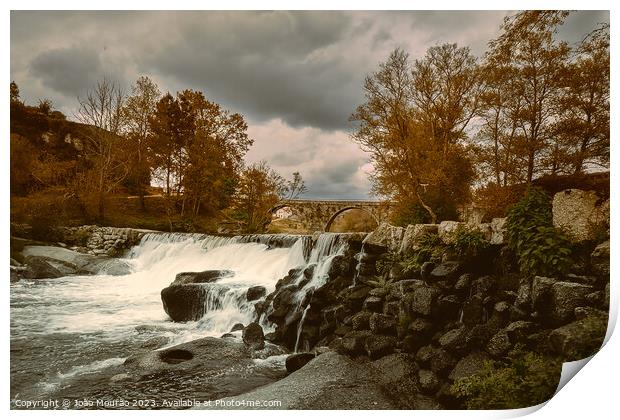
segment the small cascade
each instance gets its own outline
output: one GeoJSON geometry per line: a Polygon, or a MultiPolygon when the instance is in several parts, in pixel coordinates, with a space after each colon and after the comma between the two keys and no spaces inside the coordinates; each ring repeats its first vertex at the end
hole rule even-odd
{"type": "Polygon", "coordinates": [[[304,310],[301,318],[298,325],[297,330],[297,334],[296,341],[294,349],[294,353],[298,353],[299,349],[300,340],[303,330],[303,326],[308,312],[311,306],[312,305],[308,305],[304,310]]]}
{"type": "MultiPolygon", "coordinates": [[[[294,279],[288,284],[296,289],[289,303],[291,307],[286,311],[285,321],[287,325],[294,325],[298,328],[296,332],[299,337],[305,319],[304,315],[309,309],[308,302],[315,290],[323,286],[329,279],[329,275],[332,264],[336,257],[344,254],[347,246],[347,234],[335,233],[321,233],[316,239],[308,254],[304,251],[308,250],[308,244],[302,240],[295,245],[303,248],[304,254],[308,256],[303,263],[298,266],[292,275],[294,279]]],[[[264,329],[273,331],[274,325],[267,319],[274,312],[273,301],[271,301],[260,317],[259,322],[264,329]]]]}
{"type": "MultiPolygon", "coordinates": [[[[306,266],[314,265],[314,269],[312,277],[301,289],[298,293],[298,301],[301,302],[307,293],[320,287],[328,280],[328,274],[332,262],[335,257],[344,253],[346,243],[343,239],[343,235],[336,233],[322,233],[318,238],[315,245],[312,250],[306,266]]],[[[300,284],[304,278],[303,273],[296,279],[296,284],[300,284]]]]}
{"type": "Polygon", "coordinates": [[[365,244],[366,243],[362,242],[360,252],[355,255],[355,259],[357,263],[355,269],[355,273],[353,278],[352,285],[349,287],[354,287],[357,285],[357,281],[359,277],[361,268],[361,264],[364,257],[366,255],[364,250],[365,244]]]}

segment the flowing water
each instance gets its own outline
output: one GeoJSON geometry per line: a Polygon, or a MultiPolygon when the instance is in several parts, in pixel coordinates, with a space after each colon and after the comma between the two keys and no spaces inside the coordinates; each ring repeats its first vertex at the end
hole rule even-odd
{"type": "MultiPolygon", "coordinates": [[[[298,292],[298,302],[302,302],[306,293],[326,282],[330,264],[334,257],[344,250],[344,242],[335,234],[323,234],[314,241],[308,236],[276,235],[258,235],[227,238],[193,234],[146,234],[140,244],[128,251],[124,259],[132,268],[131,274],[120,276],[101,275],[64,277],[57,279],[29,281],[24,280],[11,284],[11,399],[31,400],[58,397],[81,398],[92,395],[96,388],[98,396],[110,392],[109,376],[118,372],[126,357],[145,347],[161,348],[208,336],[218,337],[228,332],[235,323],[247,324],[255,319],[254,304],[246,302],[245,294],[250,286],[264,286],[270,294],[277,282],[292,269],[314,265],[313,278],[298,292]],[[213,270],[233,270],[233,276],[220,279],[209,289],[204,318],[194,322],[172,323],[163,310],[160,292],[172,282],[179,272],[213,270]]],[[[177,398],[181,392],[200,393],[187,378],[177,383],[168,377],[165,384],[148,384],[142,389],[116,389],[140,399],[150,392],[160,397],[162,392],[177,398]]],[[[268,369],[270,361],[256,361],[256,370],[268,369]]],[[[274,362],[281,368],[283,358],[275,358],[274,362]]],[[[261,320],[266,331],[274,327],[261,320]]]]}

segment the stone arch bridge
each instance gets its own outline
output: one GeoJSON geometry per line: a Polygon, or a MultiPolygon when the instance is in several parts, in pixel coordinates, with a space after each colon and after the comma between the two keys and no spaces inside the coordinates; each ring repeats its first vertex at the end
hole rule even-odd
{"type": "Polygon", "coordinates": [[[278,210],[286,208],[291,209],[288,218],[296,221],[305,229],[309,231],[329,231],[336,217],[349,210],[356,209],[364,211],[373,217],[378,226],[381,222],[389,221],[393,210],[394,204],[386,201],[360,201],[338,200],[283,200],[270,210],[270,214],[274,215],[278,210]]]}

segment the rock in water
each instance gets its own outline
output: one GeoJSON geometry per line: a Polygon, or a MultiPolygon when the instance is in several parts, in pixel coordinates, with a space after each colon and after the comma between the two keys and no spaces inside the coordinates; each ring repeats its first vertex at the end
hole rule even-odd
{"type": "Polygon", "coordinates": [[[262,286],[253,286],[248,289],[246,296],[246,300],[249,302],[257,300],[265,296],[266,294],[266,288],[262,286]]]}
{"type": "Polygon", "coordinates": [[[206,292],[202,285],[198,284],[186,284],[184,285],[172,285],[166,288],[161,291],[161,297],[164,309],[171,319],[176,322],[195,321],[200,319],[204,314],[204,303],[206,292]]]}
{"type": "Polygon", "coordinates": [[[180,285],[198,283],[211,283],[223,278],[232,277],[234,274],[234,272],[229,270],[206,270],[208,271],[196,272],[183,272],[177,274],[174,281],[171,285],[180,285]]]}
{"type": "Polygon", "coordinates": [[[285,365],[288,373],[291,373],[301,368],[316,356],[312,353],[298,353],[289,356],[286,358],[285,365]]]}
{"type": "Polygon", "coordinates": [[[231,328],[230,332],[241,331],[245,328],[243,324],[241,323],[237,323],[231,328]]]}
{"type": "Polygon", "coordinates": [[[25,260],[26,265],[27,269],[22,272],[23,276],[30,279],[49,279],[62,277],[64,274],[59,270],[47,261],[42,257],[32,256],[28,256],[25,260]]]}
{"type": "Polygon", "coordinates": [[[254,350],[260,350],[264,348],[264,335],[262,327],[257,323],[253,322],[243,329],[242,337],[243,341],[246,345],[254,350]]]}

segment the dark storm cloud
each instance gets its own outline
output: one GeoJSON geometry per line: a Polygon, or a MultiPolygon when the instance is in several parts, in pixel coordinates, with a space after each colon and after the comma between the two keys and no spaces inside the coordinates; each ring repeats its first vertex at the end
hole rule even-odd
{"type": "Polygon", "coordinates": [[[75,48],[64,48],[45,51],[36,56],[32,61],[30,67],[31,75],[40,79],[41,83],[45,86],[65,96],[74,97],[82,93],[92,85],[93,81],[93,76],[97,76],[94,80],[103,75],[103,71],[100,58],[98,53],[83,47],[75,48]]]}
{"type": "Polygon", "coordinates": [[[341,54],[324,54],[325,49],[341,40],[352,23],[350,16],[339,12],[264,12],[260,13],[231,13],[219,18],[209,18],[193,21],[142,59],[139,64],[146,72],[179,79],[191,86],[204,87],[208,94],[233,107],[248,111],[253,119],[263,121],[277,116],[294,126],[310,125],[325,128],[342,128],[358,95],[357,86],[351,84],[350,70],[341,54]]]}

